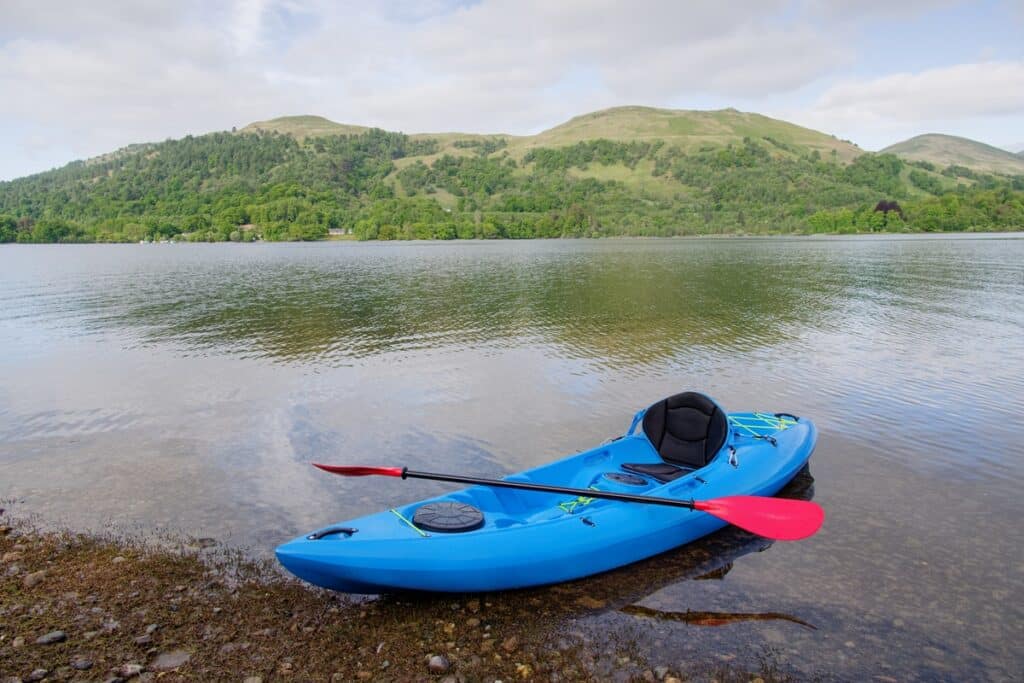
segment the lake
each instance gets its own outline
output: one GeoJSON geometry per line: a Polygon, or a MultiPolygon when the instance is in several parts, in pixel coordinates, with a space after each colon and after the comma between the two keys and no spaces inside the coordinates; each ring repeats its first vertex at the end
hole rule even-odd
{"type": "Polygon", "coordinates": [[[790,493],[819,501],[829,516],[820,534],[804,542],[775,544],[729,529],[681,550],[610,574],[533,593],[560,599],[584,596],[607,609],[567,617],[564,629],[598,641],[607,632],[632,638],[640,654],[661,662],[720,661],[755,668],[766,659],[799,676],[869,680],[1020,680],[1024,673],[1024,314],[1024,236],[1019,235],[417,243],[0,246],[0,498],[77,529],[170,530],[211,537],[259,556],[303,531],[449,489],[432,482],[336,478],[314,470],[308,463],[405,465],[415,469],[499,476],[587,448],[626,430],[634,411],[678,390],[703,390],[729,410],[783,411],[813,418],[822,433],[809,473],[790,493]]]}

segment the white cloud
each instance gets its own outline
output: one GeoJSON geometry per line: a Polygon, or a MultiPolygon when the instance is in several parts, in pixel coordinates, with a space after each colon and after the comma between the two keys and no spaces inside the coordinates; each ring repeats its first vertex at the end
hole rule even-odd
{"type": "Polygon", "coordinates": [[[900,73],[869,80],[843,82],[833,86],[824,92],[815,104],[815,110],[837,118],[867,118],[900,122],[910,120],[941,120],[994,115],[1024,115],[1024,60],[965,64],[930,69],[915,73],[900,73]]]}
{"type": "Polygon", "coordinates": [[[873,78],[841,81],[825,89],[807,108],[777,108],[772,115],[856,141],[867,149],[878,149],[921,133],[940,132],[971,138],[1006,148],[1008,141],[1024,135],[1024,61],[994,61],[962,64],[873,78]]]}
{"type": "MultiPolygon", "coordinates": [[[[361,3],[326,0],[238,0],[222,5],[198,0],[70,3],[61,8],[42,0],[6,0],[0,4],[0,179],[132,143],[226,128],[278,115],[312,113],[343,121],[410,131],[446,130],[532,132],[595,108],[620,104],[689,105],[707,102],[761,109],[781,101],[800,102],[824,79],[836,76],[858,61],[858,40],[881,18],[897,13],[903,22],[946,1],[916,0],[910,5],[872,0],[866,5],[796,0],[588,1],[504,0],[361,3]]],[[[790,106],[801,120],[832,131],[847,121],[921,118],[929,111],[1019,111],[1021,63],[1004,61],[839,83],[826,91],[812,108],[790,106]]]]}
{"type": "Polygon", "coordinates": [[[266,0],[234,0],[234,16],[229,28],[237,52],[243,55],[260,44],[262,33],[263,15],[267,4],[266,0]]]}

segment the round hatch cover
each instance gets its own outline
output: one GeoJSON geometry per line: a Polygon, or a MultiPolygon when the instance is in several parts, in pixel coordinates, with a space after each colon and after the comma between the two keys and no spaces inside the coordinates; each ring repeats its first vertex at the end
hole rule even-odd
{"type": "Polygon", "coordinates": [[[413,517],[413,523],[422,529],[439,532],[461,532],[474,530],[482,526],[484,522],[483,514],[479,509],[469,504],[457,502],[437,502],[423,505],[418,508],[413,517]]]}

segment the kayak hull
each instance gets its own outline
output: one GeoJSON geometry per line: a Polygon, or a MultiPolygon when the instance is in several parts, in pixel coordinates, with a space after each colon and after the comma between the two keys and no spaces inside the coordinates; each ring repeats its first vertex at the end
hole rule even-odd
{"type": "MultiPolygon", "coordinates": [[[[339,525],[354,532],[299,537],[277,548],[277,557],[286,569],[305,581],[336,591],[374,594],[401,591],[464,592],[494,591],[562,582],[614,569],[686,544],[726,526],[725,522],[706,513],[681,508],[585,498],[542,492],[473,486],[441,496],[344,522],[339,525]],[[442,501],[466,502],[482,510],[485,522],[479,529],[458,533],[426,532],[410,522],[419,505],[442,501]]],[[[610,443],[537,468],[506,477],[510,480],[687,500],[703,500],[734,495],[775,495],[805,466],[815,446],[818,431],[809,419],[794,420],[761,413],[730,414],[730,434],[725,446],[707,466],[665,484],[645,477],[643,484],[623,483],[607,475],[623,472],[623,464],[663,462],[644,434],[629,434],[610,443]]]]}

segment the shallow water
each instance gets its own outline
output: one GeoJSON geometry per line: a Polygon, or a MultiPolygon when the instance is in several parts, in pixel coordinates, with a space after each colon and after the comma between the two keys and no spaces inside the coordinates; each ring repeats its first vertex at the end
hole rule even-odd
{"type": "Polygon", "coordinates": [[[316,473],[308,462],[397,464],[498,476],[583,449],[625,430],[634,411],[679,389],[703,389],[729,409],[781,410],[814,418],[822,433],[812,464],[815,498],[829,513],[824,530],[811,541],[771,544],[732,530],[639,566],[544,591],[553,599],[596,598],[606,609],[566,617],[565,632],[627,634],[649,661],[674,666],[714,658],[756,668],[763,657],[796,674],[842,679],[1019,680],[1024,674],[1024,561],[1020,488],[1024,472],[1024,238],[1005,236],[372,244],[3,246],[0,256],[0,498],[15,498],[49,519],[87,529],[115,525],[179,530],[250,547],[256,555],[307,529],[445,490],[438,483],[343,479],[316,473]]]}

